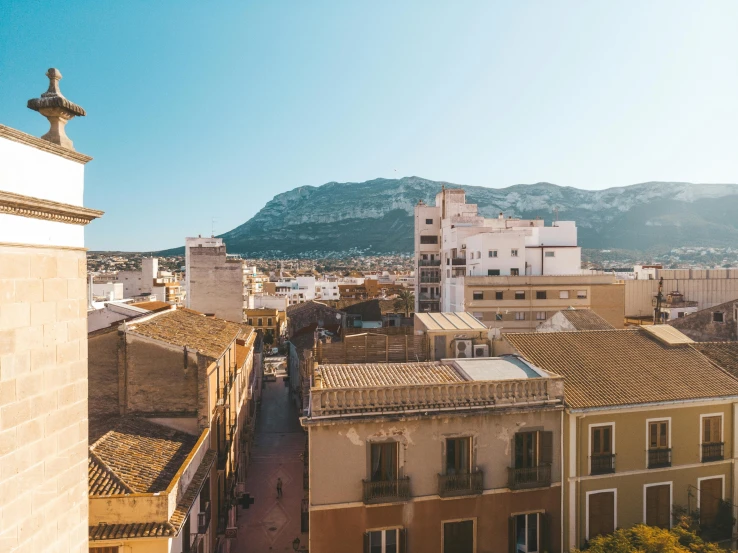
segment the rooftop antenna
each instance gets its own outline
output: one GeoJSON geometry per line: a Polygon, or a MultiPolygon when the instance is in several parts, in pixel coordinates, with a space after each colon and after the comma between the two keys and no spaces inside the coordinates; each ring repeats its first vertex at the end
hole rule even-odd
{"type": "Polygon", "coordinates": [[[213,216],[211,219],[211,238],[214,238],[214,231],[216,219],[217,218],[213,216]]]}

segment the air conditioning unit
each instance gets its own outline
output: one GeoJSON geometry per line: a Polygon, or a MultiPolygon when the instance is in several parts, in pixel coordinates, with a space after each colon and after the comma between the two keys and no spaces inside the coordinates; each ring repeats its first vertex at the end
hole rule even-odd
{"type": "Polygon", "coordinates": [[[489,346],[486,344],[481,344],[477,345],[474,345],[473,350],[475,358],[480,357],[489,357],[489,346]]]}
{"type": "Polygon", "coordinates": [[[472,358],[472,340],[455,340],[455,358],[472,358]]]}

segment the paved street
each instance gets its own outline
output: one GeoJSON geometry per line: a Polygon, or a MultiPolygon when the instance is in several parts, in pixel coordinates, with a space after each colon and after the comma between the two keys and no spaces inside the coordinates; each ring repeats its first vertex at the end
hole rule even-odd
{"type": "Polygon", "coordinates": [[[304,452],[306,436],[299,425],[298,412],[288,398],[289,391],[282,378],[286,373],[278,373],[277,382],[267,382],[263,394],[246,482],[247,491],[255,501],[247,510],[241,509],[238,523],[239,529],[239,539],[235,551],[239,553],[264,553],[272,551],[294,551],[292,545],[294,538],[300,537],[302,546],[307,546],[307,534],[300,534],[300,519],[301,501],[304,496],[302,479],[303,465],[300,455],[304,452]],[[283,480],[283,498],[277,499],[276,484],[278,476],[283,480]]]}

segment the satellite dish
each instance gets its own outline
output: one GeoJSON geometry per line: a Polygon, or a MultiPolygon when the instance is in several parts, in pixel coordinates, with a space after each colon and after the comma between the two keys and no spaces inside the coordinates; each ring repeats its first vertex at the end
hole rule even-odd
{"type": "Polygon", "coordinates": [[[341,318],[341,314],[337,313],[335,315],[336,319],[340,319],[341,318]]]}

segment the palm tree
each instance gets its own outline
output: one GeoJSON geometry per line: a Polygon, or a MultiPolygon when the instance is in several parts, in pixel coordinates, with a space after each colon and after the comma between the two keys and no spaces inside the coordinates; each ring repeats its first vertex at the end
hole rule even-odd
{"type": "Polygon", "coordinates": [[[410,312],[414,310],[414,306],[415,298],[413,293],[409,290],[405,289],[400,291],[397,296],[394,303],[394,308],[400,311],[404,311],[405,317],[409,317],[410,312]]]}

